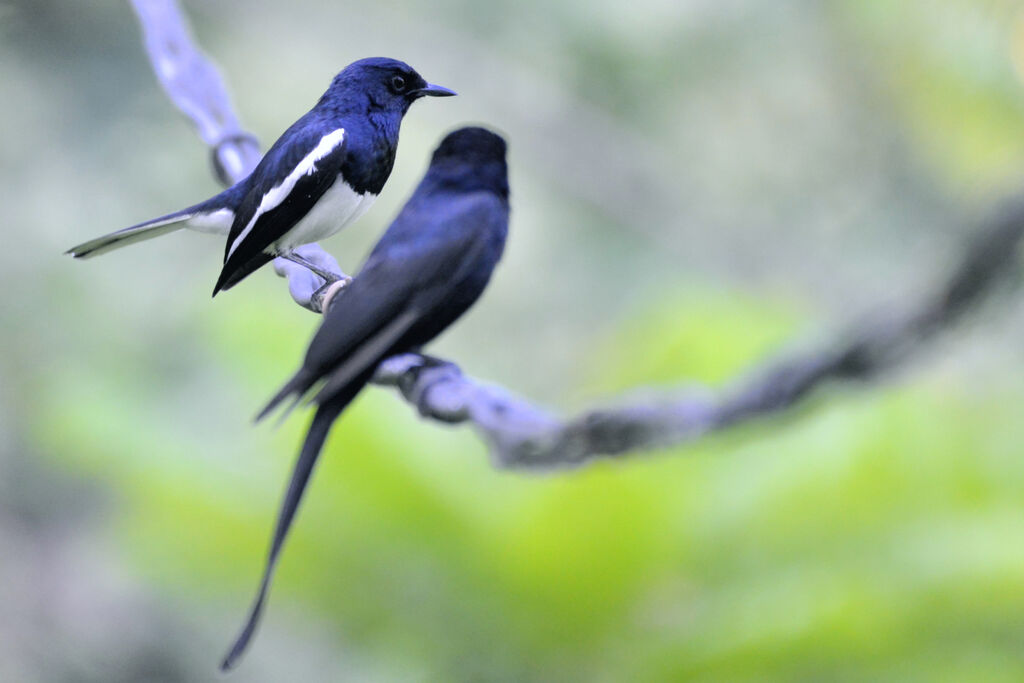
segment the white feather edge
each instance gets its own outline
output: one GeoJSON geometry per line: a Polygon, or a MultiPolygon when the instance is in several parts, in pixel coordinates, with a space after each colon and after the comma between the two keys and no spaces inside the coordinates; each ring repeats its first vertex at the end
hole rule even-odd
{"type": "Polygon", "coordinates": [[[286,178],[269,190],[262,198],[260,204],[250,221],[232,243],[227,255],[228,259],[251,231],[261,215],[280,205],[288,196],[301,178],[316,172],[316,162],[329,154],[344,141],[345,131],[342,127],[324,136],[310,153],[305,156],[286,178]]]}
{"type": "Polygon", "coordinates": [[[187,219],[184,224],[186,228],[201,232],[215,234],[227,234],[234,219],[234,212],[230,209],[224,208],[211,212],[207,212],[194,214],[187,219]]]}
{"type": "Polygon", "coordinates": [[[99,255],[124,246],[149,239],[184,227],[202,232],[226,234],[229,230],[235,214],[229,209],[225,208],[210,212],[176,215],[167,218],[154,220],[119,230],[85,242],[74,247],[67,252],[77,258],[87,258],[99,255]]]}

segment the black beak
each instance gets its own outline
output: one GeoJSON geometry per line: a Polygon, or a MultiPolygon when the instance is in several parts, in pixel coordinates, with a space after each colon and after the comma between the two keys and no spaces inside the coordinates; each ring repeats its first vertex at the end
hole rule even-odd
{"type": "Polygon", "coordinates": [[[428,83],[426,86],[412,92],[418,97],[426,96],[439,97],[445,97],[458,95],[455,91],[438,85],[428,83]]]}

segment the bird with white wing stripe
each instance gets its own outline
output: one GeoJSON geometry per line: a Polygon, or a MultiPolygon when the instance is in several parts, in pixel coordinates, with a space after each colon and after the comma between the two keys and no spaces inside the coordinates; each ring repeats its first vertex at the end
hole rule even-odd
{"type": "Polygon", "coordinates": [[[219,194],[194,206],[99,237],[68,250],[75,258],[86,258],[183,228],[227,235],[222,271],[215,286],[214,295],[233,286],[278,255],[299,263],[328,281],[335,278],[293,252],[299,246],[327,238],[363,215],[370,208],[390,175],[394,162],[402,119],[414,101],[425,96],[452,96],[454,91],[426,82],[412,67],[400,61],[381,57],[359,60],[341,71],[315,106],[283,133],[248,177],[219,194]]]}

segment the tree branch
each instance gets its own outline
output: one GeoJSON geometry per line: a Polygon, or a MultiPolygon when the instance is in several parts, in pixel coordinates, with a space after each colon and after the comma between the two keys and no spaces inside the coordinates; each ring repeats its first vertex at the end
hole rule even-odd
{"type": "MultiPolygon", "coordinates": [[[[959,320],[968,309],[977,304],[1016,263],[1016,253],[1024,235],[1024,197],[1017,197],[1007,203],[982,226],[948,279],[913,308],[863,321],[835,344],[767,362],[762,368],[717,394],[709,389],[690,389],[680,396],[630,402],[617,407],[590,410],[565,421],[498,387],[482,384],[464,375],[456,364],[428,356],[404,353],[381,363],[373,381],[394,388],[426,418],[449,424],[470,422],[487,442],[498,467],[521,468],[573,466],[595,459],[684,443],[714,431],[793,407],[817,388],[829,382],[871,379],[959,320]]],[[[211,147],[217,176],[224,182],[238,181],[260,160],[256,139],[241,129],[219,74],[192,42],[184,18],[174,0],[133,0],[155,71],[175,104],[194,121],[203,140],[211,147]]],[[[277,258],[274,270],[288,278],[291,295],[302,306],[319,313],[329,302],[323,280],[293,263],[277,258]]],[[[314,244],[305,246],[302,254],[322,267],[340,273],[336,260],[314,244]]]]}

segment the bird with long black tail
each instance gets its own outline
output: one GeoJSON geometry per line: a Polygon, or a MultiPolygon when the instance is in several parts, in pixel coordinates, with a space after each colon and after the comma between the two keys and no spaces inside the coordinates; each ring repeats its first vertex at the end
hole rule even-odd
{"type": "Polygon", "coordinates": [[[467,127],[447,135],[435,151],[424,179],[370,254],[362,269],[331,305],[309,347],[301,367],[259,414],[260,420],[291,396],[299,399],[315,390],[312,400],[317,409],[296,463],[279,513],[259,590],[244,627],[221,666],[225,671],[234,665],[252,638],[264,606],[281,549],[330,427],[373,375],[378,363],[390,356],[419,349],[459,318],[482,294],[503,251],[507,233],[509,207],[505,141],[501,137],[482,128],[467,127]]]}
{"type": "Polygon", "coordinates": [[[278,255],[299,263],[329,281],[335,278],[293,252],[296,247],[329,237],[361,216],[370,208],[390,176],[394,164],[401,122],[413,102],[425,96],[451,96],[455,92],[426,82],[411,66],[394,59],[373,58],[356,61],[340,72],[314,107],[286,130],[247,177],[219,194],[196,205],[93,239],[67,251],[76,258],[86,258],[183,228],[227,235],[222,269],[213,293],[228,289],[278,255]]]}

